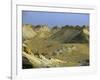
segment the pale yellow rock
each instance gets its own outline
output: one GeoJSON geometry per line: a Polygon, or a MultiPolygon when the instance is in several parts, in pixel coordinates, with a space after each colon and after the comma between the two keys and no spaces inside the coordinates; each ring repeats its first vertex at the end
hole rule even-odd
{"type": "Polygon", "coordinates": [[[36,32],[33,30],[31,25],[23,25],[22,29],[23,35],[22,33],[23,39],[30,39],[36,36],[36,32]]]}
{"type": "Polygon", "coordinates": [[[83,34],[84,33],[87,35],[89,35],[89,33],[88,29],[84,28],[83,30],[83,34]]]}

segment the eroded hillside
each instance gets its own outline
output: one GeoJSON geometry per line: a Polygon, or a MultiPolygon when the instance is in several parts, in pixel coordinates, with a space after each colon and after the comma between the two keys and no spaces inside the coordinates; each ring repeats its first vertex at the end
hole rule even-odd
{"type": "Polygon", "coordinates": [[[43,25],[35,27],[32,25],[24,25],[23,28],[23,46],[23,54],[22,52],[23,58],[23,68],[36,68],[56,67],[60,67],[77,66],[85,66],[89,65],[89,30],[88,32],[87,28],[55,28],[52,29],[47,26],[48,25],[43,25]]]}

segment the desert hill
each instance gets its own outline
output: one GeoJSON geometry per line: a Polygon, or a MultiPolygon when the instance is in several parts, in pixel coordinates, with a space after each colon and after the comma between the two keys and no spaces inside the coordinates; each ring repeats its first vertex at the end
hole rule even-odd
{"type": "Polygon", "coordinates": [[[71,44],[71,42],[75,43],[76,41],[76,43],[78,42],[82,43],[80,42],[88,42],[89,38],[89,32],[87,28],[78,29],[76,28],[63,28],[65,29],[59,28],[58,30],[56,29],[51,29],[46,25],[41,25],[37,27],[36,25],[34,28],[34,26],[27,24],[28,25],[23,25],[23,39],[28,39],[36,37],[41,38],[46,38],[58,41],[63,42],[67,42],[65,43],[70,42],[71,44]]]}
{"type": "Polygon", "coordinates": [[[26,24],[28,25],[23,25],[23,39],[24,39],[23,43],[25,46],[26,44],[25,49],[24,46],[22,47],[26,50],[23,50],[23,68],[35,68],[40,67],[38,68],[49,67],[56,67],[73,66],[85,66],[89,65],[89,32],[88,28],[84,27],[85,28],[77,27],[68,27],[60,28],[54,27],[56,28],[50,28],[46,25],[39,25],[33,26],[35,25],[26,24]],[[60,64],[59,62],[60,60],[60,64]],[[47,61],[44,61],[45,60],[47,61]],[[47,63],[49,64],[46,64],[47,63]]]}
{"type": "Polygon", "coordinates": [[[89,38],[88,39],[89,33],[87,29],[78,29],[74,28],[72,29],[61,29],[55,33],[50,37],[52,40],[55,40],[66,43],[78,43],[76,42],[80,43],[84,42],[82,43],[87,42],[88,42],[89,38]],[[88,36],[87,34],[88,32],[88,36]]]}

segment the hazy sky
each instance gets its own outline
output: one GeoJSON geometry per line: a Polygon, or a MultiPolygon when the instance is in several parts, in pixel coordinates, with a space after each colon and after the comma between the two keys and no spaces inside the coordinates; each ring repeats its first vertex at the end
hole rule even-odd
{"type": "Polygon", "coordinates": [[[81,25],[79,26],[85,25],[89,25],[89,14],[79,13],[67,13],[55,12],[57,13],[53,12],[42,12],[28,11],[22,11],[22,24],[31,24],[35,25],[42,24],[46,24],[50,27],[54,26],[58,25],[56,26],[70,25],[75,25],[73,26],[77,25],[81,25]]]}

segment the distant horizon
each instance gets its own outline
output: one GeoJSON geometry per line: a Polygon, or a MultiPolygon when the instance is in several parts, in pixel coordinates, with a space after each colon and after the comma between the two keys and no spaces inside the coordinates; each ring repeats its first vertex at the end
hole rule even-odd
{"type": "Polygon", "coordinates": [[[67,13],[63,12],[48,12],[34,11],[22,11],[22,22],[23,26],[24,24],[39,25],[48,25],[48,27],[52,27],[56,26],[61,27],[67,25],[71,26],[75,26],[79,25],[80,27],[84,25],[87,26],[89,26],[89,14],[85,13],[71,13],[65,12],[67,13]]]}
{"type": "MultiPolygon", "coordinates": [[[[52,28],[56,26],[60,28],[61,27],[65,26],[68,24],[61,26],[56,25],[52,26],[48,26],[48,24],[36,24],[38,25],[30,24],[22,24],[25,25],[30,25],[34,26],[41,25],[42,26],[43,25],[47,25],[47,26],[52,28]]],[[[83,27],[84,25],[79,26],[81,25],[69,25],[67,26],[71,26],[76,27],[76,26],[83,27]]],[[[86,25],[84,26],[88,27],[90,26],[86,25]]]]}

